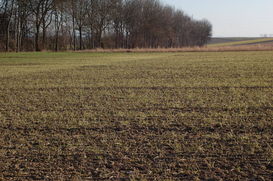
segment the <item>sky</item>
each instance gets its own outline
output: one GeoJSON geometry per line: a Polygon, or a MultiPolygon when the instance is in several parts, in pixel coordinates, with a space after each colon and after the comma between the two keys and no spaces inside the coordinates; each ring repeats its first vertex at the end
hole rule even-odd
{"type": "Polygon", "coordinates": [[[259,37],[263,34],[273,34],[273,0],[160,0],[165,4],[171,5],[177,9],[181,9],[190,16],[196,19],[207,19],[212,23],[213,27],[213,37],[259,37]]]}

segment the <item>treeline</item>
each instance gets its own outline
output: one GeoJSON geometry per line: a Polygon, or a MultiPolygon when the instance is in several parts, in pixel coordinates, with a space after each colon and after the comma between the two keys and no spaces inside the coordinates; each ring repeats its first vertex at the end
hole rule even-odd
{"type": "Polygon", "coordinates": [[[13,51],[68,50],[68,49],[77,50],[99,48],[176,48],[188,46],[202,46],[207,43],[211,36],[212,28],[211,24],[206,20],[195,20],[187,15],[182,10],[177,10],[172,7],[164,5],[159,0],[0,0],[0,50],[13,51]]]}

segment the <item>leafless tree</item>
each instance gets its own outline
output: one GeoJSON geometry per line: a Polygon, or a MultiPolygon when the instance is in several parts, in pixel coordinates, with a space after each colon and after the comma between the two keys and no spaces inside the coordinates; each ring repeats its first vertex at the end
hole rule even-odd
{"type": "Polygon", "coordinates": [[[8,51],[10,49],[18,51],[23,50],[34,50],[39,51],[41,43],[41,48],[55,50],[72,48],[70,49],[99,48],[152,48],[163,47],[168,48],[190,46],[203,46],[211,38],[212,26],[208,20],[196,20],[188,16],[182,11],[169,6],[164,5],[158,0],[0,0],[0,49],[8,51]],[[40,36],[42,36],[42,40],[40,42],[40,36]]]}
{"type": "MultiPolygon", "coordinates": [[[[47,23],[48,19],[48,17],[50,17],[52,12],[51,12],[53,5],[53,0],[29,0],[29,5],[34,19],[35,33],[35,49],[36,51],[40,51],[39,43],[39,39],[40,29],[42,25],[43,27],[43,40],[45,37],[46,28],[48,27],[47,23]]],[[[51,24],[51,19],[50,22],[51,24]]],[[[42,42],[44,43],[44,41],[42,42]]],[[[44,44],[43,45],[44,48],[44,44]]]]}
{"type": "Polygon", "coordinates": [[[10,39],[10,29],[12,21],[12,17],[14,14],[14,8],[15,0],[3,0],[1,1],[2,5],[0,5],[2,11],[1,22],[1,28],[2,30],[5,35],[5,50],[8,51],[9,51],[10,39]]]}
{"type": "MultiPolygon", "coordinates": [[[[72,0],[72,9],[73,15],[75,22],[74,22],[77,26],[77,28],[79,32],[79,39],[80,43],[79,48],[81,51],[83,48],[83,39],[82,37],[83,33],[83,29],[85,25],[86,21],[87,13],[87,7],[88,1],[86,0],[72,0]]],[[[74,33],[74,36],[76,36],[76,33],[74,33]]]]}

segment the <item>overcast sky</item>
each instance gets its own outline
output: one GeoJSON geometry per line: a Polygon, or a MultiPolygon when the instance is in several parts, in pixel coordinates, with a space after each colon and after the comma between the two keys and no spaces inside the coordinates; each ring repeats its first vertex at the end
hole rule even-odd
{"type": "Polygon", "coordinates": [[[171,5],[177,9],[181,9],[189,15],[194,17],[196,19],[208,19],[213,25],[213,37],[258,37],[262,34],[273,34],[273,0],[161,0],[163,3],[171,5]]]}

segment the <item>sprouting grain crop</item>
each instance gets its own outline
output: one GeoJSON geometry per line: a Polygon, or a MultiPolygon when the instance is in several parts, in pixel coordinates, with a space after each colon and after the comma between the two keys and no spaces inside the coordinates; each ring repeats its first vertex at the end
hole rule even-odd
{"type": "Polygon", "coordinates": [[[272,51],[264,52],[252,52],[152,53],[38,53],[0,54],[0,180],[150,180],[272,180],[273,168],[273,59],[272,51]]]}

